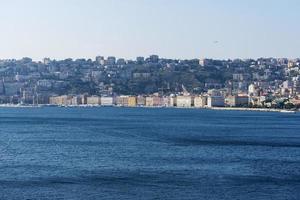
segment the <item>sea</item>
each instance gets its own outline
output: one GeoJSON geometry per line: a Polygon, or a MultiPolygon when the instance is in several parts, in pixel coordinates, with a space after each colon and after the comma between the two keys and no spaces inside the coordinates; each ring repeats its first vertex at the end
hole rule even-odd
{"type": "Polygon", "coordinates": [[[300,200],[300,114],[272,112],[234,111],[195,109],[149,108],[71,108],[44,107],[40,108],[0,108],[0,200],[38,200],[42,199],[77,200],[113,199],[121,200],[226,200],[300,200]]]}

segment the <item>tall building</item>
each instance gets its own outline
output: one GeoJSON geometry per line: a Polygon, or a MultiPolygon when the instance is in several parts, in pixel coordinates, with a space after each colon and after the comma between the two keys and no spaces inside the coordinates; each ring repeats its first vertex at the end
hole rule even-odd
{"type": "Polygon", "coordinates": [[[51,61],[50,58],[45,58],[44,57],[43,62],[45,65],[49,65],[51,61]]]}
{"type": "Polygon", "coordinates": [[[116,63],[116,57],[111,56],[107,58],[106,64],[109,65],[115,65],[116,63]]]}
{"type": "Polygon", "coordinates": [[[150,62],[154,63],[158,63],[159,59],[159,56],[157,55],[152,55],[149,57],[150,61],[150,62]]]}
{"type": "Polygon", "coordinates": [[[97,64],[104,65],[105,64],[105,60],[103,56],[97,56],[95,60],[97,64]]]}
{"type": "Polygon", "coordinates": [[[199,61],[199,65],[203,67],[207,66],[209,64],[209,60],[207,59],[200,59],[199,61]]]}
{"type": "Polygon", "coordinates": [[[126,60],[122,58],[119,58],[117,61],[117,65],[125,65],[126,64],[126,60]]]}
{"type": "Polygon", "coordinates": [[[143,58],[145,57],[138,57],[137,56],[136,61],[138,64],[143,64],[145,59],[143,58]]]}

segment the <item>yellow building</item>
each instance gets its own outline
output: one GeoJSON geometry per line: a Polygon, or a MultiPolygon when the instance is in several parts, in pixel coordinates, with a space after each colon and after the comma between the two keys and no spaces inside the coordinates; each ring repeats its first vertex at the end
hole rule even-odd
{"type": "Polygon", "coordinates": [[[137,98],[135,96],[132,96],[128,97],[128,106],[131,107],[136,107],[137,105],[137,98]]]}

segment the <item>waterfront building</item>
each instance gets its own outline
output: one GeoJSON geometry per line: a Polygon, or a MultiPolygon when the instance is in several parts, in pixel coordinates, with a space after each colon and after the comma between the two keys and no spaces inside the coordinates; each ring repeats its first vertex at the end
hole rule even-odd
{"type": "Polygon", "coordinates": [[[249,97],[246,95],[229,95],[231,96],[227,96],[225,100],[227,106],[234,107],[243,107],[248,106],[249,102],[249,97]]]}
{"type": "Polygon", "coordinates": [[[163,106],[166,107],[170,107],[171,105],[170,106],[171,100],[170,102],[171,97],[166,96],[164,97],[163,98],[163,106]]]}
{"type": "Polygon", "coordinates": [[[71,101],[71,105],[81,105],[82,103],[82,98],[79,96],[73,96],[71,101]]]}
{"type": "Polygon", "coordinates": [[[162,107],[163,105],[163,98],[159,96],[153,96],[153,106],[156,107],[162,107]]]}
{"type": "Polygon", "coordinates": [[[23,89],[22,94],[21,102],[27,104],[34,104],[34,96],[33,91],[28,90],[24,90],[23,89]]]}
{"type": "Polygon", "coordinates": [[[116,102],[116,104],[117,106],[128,107],[128,101],[129,97],[124,95],[120,96],[118,96],[116,102]]]}
{"type": "Polygon", "coordinates": [[[240,95],[236,96],[236,103],[235,101],[236,105],[236,106],[245,107],[249,105],[249,96],[247,95],[240,95]]]}
{"type": "Polygon", "coordinates": [[[101,106],[113,106],[114,104],[114,98],[112,97],[102,97],[100,98],[101,106]]]}
{"type": "Polygon", "coordinates": [[[153,107],[154,105],[153,97],[152,96],[148,96],[147,98],[146,96],[146,106],[149,107],[153,107]]]}
{"type": "Polygon", "coordinates": [[[89,96],[91,97],[87,97],[87,104],[90,105],[100,105],[101,103],[101,98],[98,96],[89,96]]]}
{"type": "Polygon", "coordinates": [[[177,102],[176,104],[176,96],[172,95],[170,97],[170,107],[172,107],[176,106],[177,102]]]}
{"type": "Polygon", "coordinates": [[[202,108],[207,106],[207,96],[196,96],[194,99],[194,107],[197,108],[202,108]]]}
{"type": "Polygon", "coordinates": [[[39,104],[37,105],[42,104],[49,104],[49,95],[45,94],[38,94],[36,95],[35,104],[39,104]]]}
{"type": "Polygon", "coordinates": [[[192,105],[192,97],[190,96],[177,96],[177,107],[190,108],[192,105]]]}
{"type": "Polygon", "coordinates": [[[143,96],[137,96],[137,106],[141,107],[146,105],[146,98],[143,96]]]}
{"type": "Polygon", "coordinates": [[[87,103],[87,95],[81,95],[81,103],[84,105],[88,104],[87,103]]]}
{"type": "Polygon", "coordinates": [[[223,107],[225,106],[224,101],[224,97],[222,96],[208,96],[207,102],[207,106],[210,107],[223,107]]]}
{"type": "Polygon", "coordinates": [[[68,95],[64,95],[62,96],[58,96],[50,97],[49,102],[50,104],[55,105],[63,105],[68,106],[66,105],[71,105],[72,101],[72,99],[73,97],[68,95]]]}
{"type": "Polygon", "coordinates": [[[128,106],[131,107],[136,107],[137,105],[137,98],[135,96],[132,96],[128,97],[128,106]]]}

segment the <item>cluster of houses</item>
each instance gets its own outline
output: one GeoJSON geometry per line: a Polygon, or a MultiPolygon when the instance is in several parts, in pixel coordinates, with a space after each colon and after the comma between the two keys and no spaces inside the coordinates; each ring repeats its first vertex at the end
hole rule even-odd
{"type": "Polygon", "coordinates": [[[202,95],[193,95],[185,94],[165,96],[161,96],[157,94],[146,96],[141,95],[137,96],[130,96],[122,95],[113,97],[111,96],[96,96],[78,95],[74,96],[70,95],[56,96],[50,97],[50,105],[67,106],[78,106],[82,105],[99,106],[109,106],[132,107],[176,107],[189,108],[194,107],[198,108],[211,107],[223,107],[227,106],[234,107],[247,107],[249,103],[249,99],[247,95],[242,95],[228,96],[225,98],[220,91],[216,90],[212,90],[207,93],[202,95]]]}

